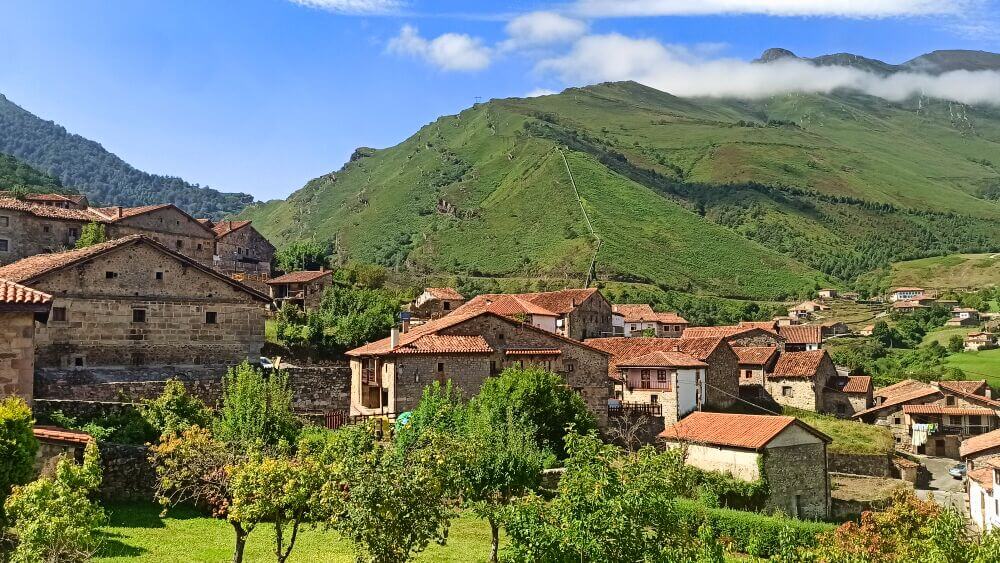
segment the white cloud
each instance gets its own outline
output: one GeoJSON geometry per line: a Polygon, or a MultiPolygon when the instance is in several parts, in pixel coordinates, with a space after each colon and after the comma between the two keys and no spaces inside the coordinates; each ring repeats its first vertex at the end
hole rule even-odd
{"type": "Polygon", "coordinates": [[[308,7],[322,9],[335,12],[350,14],[376,14],[393,12],[402,6],[402,2],[398,0],[289,0],[293,3],[308,7]]]}
{"type": "Polygon", "coordinates": [[[525,98],[530,98],[544,96],[553,95],[558,93],[556,91],[544,88],[537,88],[524,95],[525,98]]]}
{"type": "Polygon", "coordinates": [[[578,0],[573,11],[585,17],[623,17],[734,14],[754,14],[774,16],[814,16],[860,18],[877,18],[953,14],[960,13],[977,0],[578,0]]]}
{"type": "Polygon", "coordinates": [[[584,22],[552,12],[539,11],[521,15],[513,19],[507,24],[506,29],[509,39],[503,42],[502,47],[508,49],[529,48],[569,42],[578,38],[586,32],[587,26],[584,22]]]}
{"type": "Polygon", "coordinates": [[[431,40],[422,37],[414,26],[404,24],[399,34],[388,43],[388,52],[417,57],[445,71],[475,71],[487,68],[492,63],[492,50],[483,44],[481,40],[465,34],[446,33],[431,40]]]}
{"type": "Polygon", "coordinates": [[[831,66],[819,67],[801,60],[785,59],[767,64],[758,64],[732,59],[701,59],[687,48],[662,44],[654,39],[636,39],[617,34],[586,36],[575,43],[572,49],[564,55],[539,61],[536,69],[542,73],[552,73],[568,84],[593,83],[607,81],[633,80],[677,96],[690,97],[698,96],[756,98],[790,92],[827,93],[837,89],[851,89],[898,102],[917,93],[967,103],[990,103],[1000,105],[1000,71],[955,71],[936,76],[914,73],[900,73],[884,77],[852,68],[831,66]]]}

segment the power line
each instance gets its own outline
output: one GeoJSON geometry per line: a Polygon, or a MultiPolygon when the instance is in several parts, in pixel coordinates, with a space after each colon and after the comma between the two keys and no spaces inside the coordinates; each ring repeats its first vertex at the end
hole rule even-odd
{"type": "Polygon", "coordinates": [[[595,231],[589,215],[586,210],[576,184],[569,165],[564,153],[560,147],[556,148],[562,158],[566,170],[579,205],[583,214],[590,233],[595,239],[597,243],[587,274],[584,288],[588,288],[593,274],[597,257],[603,242],[601,238],[595,231]]]}

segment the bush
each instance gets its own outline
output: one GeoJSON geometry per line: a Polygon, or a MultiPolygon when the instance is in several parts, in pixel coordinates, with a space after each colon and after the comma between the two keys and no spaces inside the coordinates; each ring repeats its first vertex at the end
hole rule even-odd
{"type": "Polygon", "coordinates": [[[31,479],[38,445],[32,430],[33,422],[31,412],[24,400],[18,397],[8,397],[0,402],[0,522],[3,522],[3,502],[13,486],[26,483],[31,479]]]}
{"type": "Polygon", "coordinates": [[[99,442],[109,442],[123,444],[142,444],[156,439],[159,434],[156,428],[149,424],[139,411],[131,408],[105,416],[85,418],[81,419],[67,415],[60,410],[56,410],[48,414],[46,421],[64,428],[83,431],[99,442]]]}
{"type": "Polygon", "coordinates": [[[798,547],[811,547],[817,544],[817,534],[834,530],[835,526],[827,523],[797,520],[788,518],[722,508],[708,508],[697,502],[684,499],[677,499],[675,511],[679,525],[695,530],[706,522],[721,537],[729,538],[732,542],[731,549],[751,555],[765,558],[780,554],[788,549],[790,543],[798,547]]]}
{"type": "Polygon", "coordinates": [[[239,449],[282,446],[289,447],[295,444],[301,426],[292,409],[292,393],[288,385],[288,376],[283,371],[266,376],[261,370],[244,362],[238,366],[229,369],[223,383],[224,393],[216,437],[232,447],[239,449]]]}
{"type": "Polygon", "coordinates": [[[201,400],[189,394],[182,382],[175,380],[169,380],[166,384],[163,392],[157,399],[144,401],[141,411],[145,420],[162,435],[177,435],[193,425],[207,427],[211,426],[212,413],[201,400]]]}

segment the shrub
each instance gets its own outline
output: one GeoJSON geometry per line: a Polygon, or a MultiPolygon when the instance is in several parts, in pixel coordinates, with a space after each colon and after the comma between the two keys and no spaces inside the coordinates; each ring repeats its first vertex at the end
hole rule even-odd
{"type": "Polygon", "coordinates": [[[732,542],[731,549],[759,557],[766,558],[786,552],[791,544],[797,547],[810,547],[816,545],[818,534],[836,529],[832,524],[810,521],[803,521],[782,517],[722,508],[708,508],[697,502],[679,498],[676,503],[676,513],[679,524],[691,529],[696,529],[705,522],[721,537],[730,538],[732,542]]]}
{"type": "Polygon", "coordinates": [[[292,409],[292,394],[288,384],[287,373],[278,372],[266,377],[262,370],[245,362],[229,370],[224,380],[224,395],[216,437],[233,448],[290,446],[295,444],[301,426],[292,409]]]}
{"type": "Polygon", "coordinates": [[[0,401],[0,522],[3,521],[3,502],[13,486],[27,483],[32,477],[35,458],[38,448],[38,443],[33,434],[32,428],[33,424],[31,412],[24,400],[18,397],[9,397],[0,401]]]}
{"type": "Polygon", "coordinates": [[[141,410],[142,414],[145,420],[162,435],[177,435],[193,425],[204,427],[209,427],[212,419],[212,413],[201,400],[189,394],[182,382],[175,380],[171,380],[166,383],[163,393],[154,400],[145,400],[141,410]]]}
{"type": "Polygon", "coordinates": [[[56,410],[46,415],[45,419],[55,425],[65,428],[83,431],[99,442],[109,442],[123,444],[143,444],[154,439],[158,436],[158,432],[137,410],[129,408],[108,415],[80,419],[75,417],[68,416],[60,410],[56,410]]]}
{"type": "Polygon", "coordinates": [[[105,242],[107,239],[105,225],[95,222],[91,222],[83,226],[80,237],[75,244],[75,248],[79,249],[86,248],[93,245],[105,242]]]}

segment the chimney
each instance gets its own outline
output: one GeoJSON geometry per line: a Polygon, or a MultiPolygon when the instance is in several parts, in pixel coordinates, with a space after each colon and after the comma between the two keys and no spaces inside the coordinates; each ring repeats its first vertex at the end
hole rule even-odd
{"type": "Polygon", "coordinates": [[[410,328],[410,320],[408,319],[404,319],[401,323],[401,327],[400,331],[403,335],[404,334],[408,333],[410,328]]]}
{"type": "Polygon", "coordinates": [[[992,399],[992,391],[991,387],[987,386],[985,390],[985,397],[992,399]]]}
{"type": "Polygon", "coordinates": [[[400,333],[399,328],[393,327],[390,334],[390,349],[394,349],[399,346],[399,341],[400,333]]]}
{"type": "Polygon", "coordinates": [[[119,219],[122,218],[123,214],[123,207],[121,206],[115,206],[114,209],[114,217],[119,219]]]}

